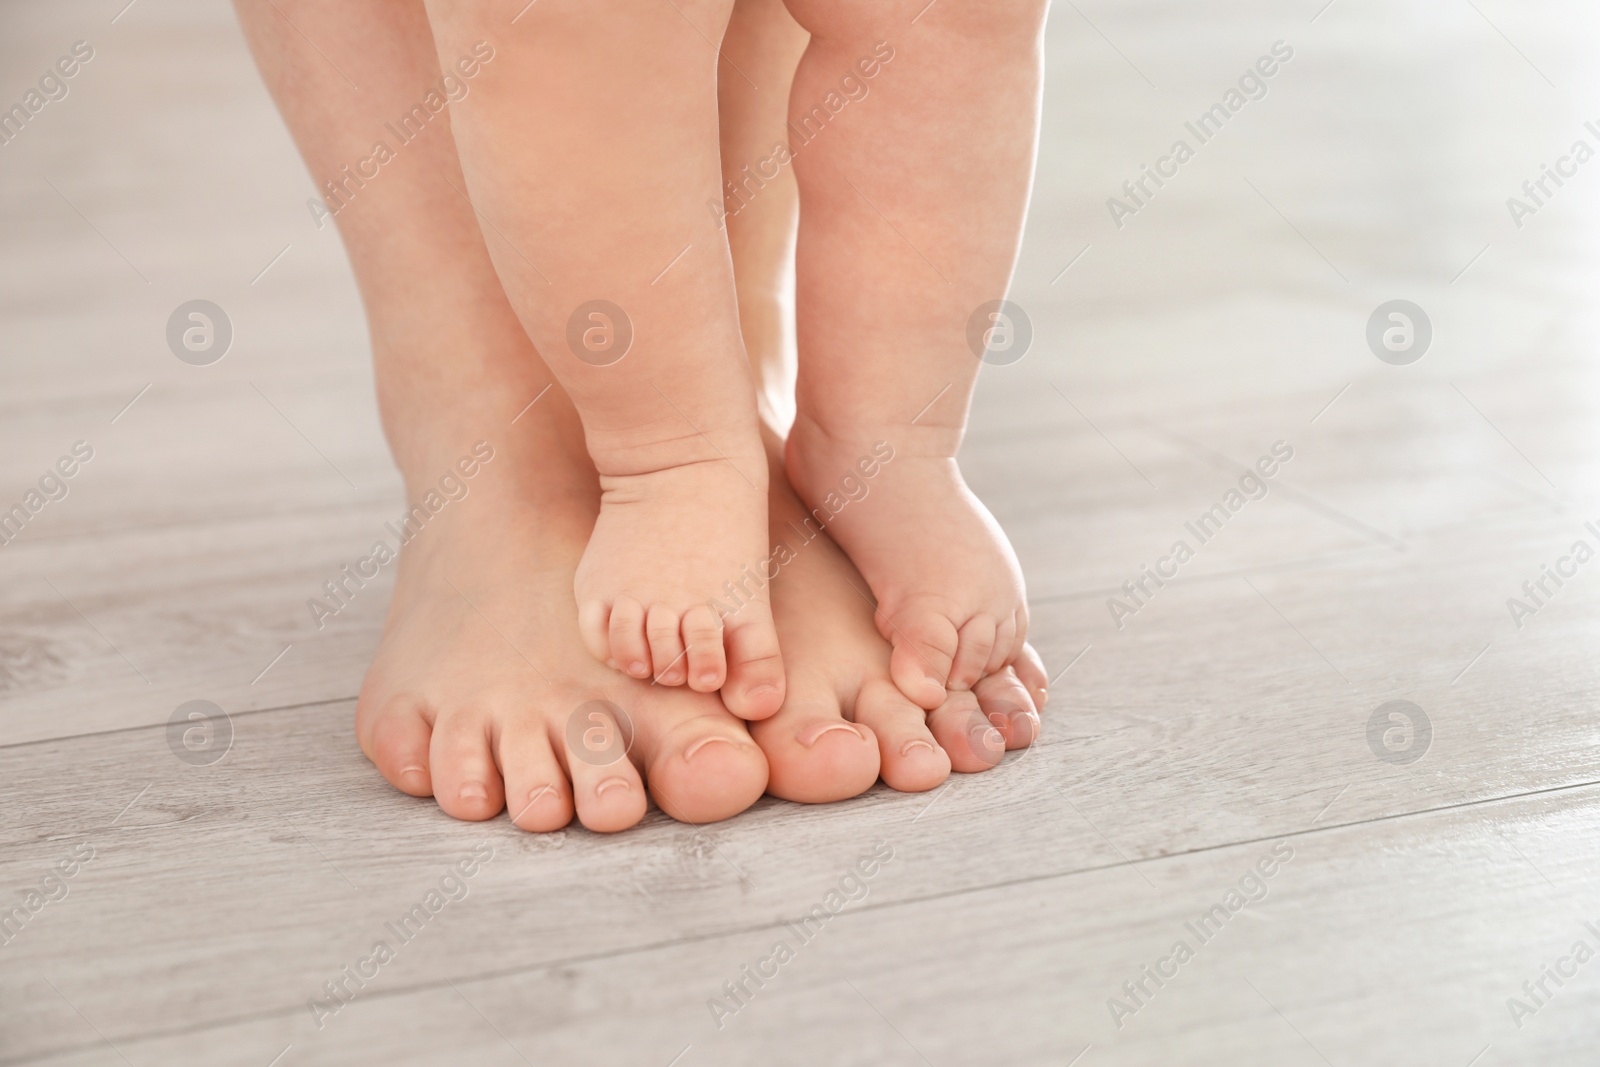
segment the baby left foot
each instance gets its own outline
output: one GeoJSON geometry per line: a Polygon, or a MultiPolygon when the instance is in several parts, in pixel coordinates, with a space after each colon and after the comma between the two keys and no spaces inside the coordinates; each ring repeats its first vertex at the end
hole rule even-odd
{"type": "Polygon", "coordinates": [[[1016,662],[1027,641],[1028,615],[1023,579],[1015,553],[995,519],[967,486],[953,457],[942,454],[937,437],[918,427],[885,428],[880,434],[862,433],[847,441],[833,438],[802,412],[787,440],[785,465],[792,483],[868,582],[878,602],[875,620],[880,634],[892,645],[891,676],[902,694],[926,710],[940,708],[951,691],[969,691],[980,679],[1016,662]]]}

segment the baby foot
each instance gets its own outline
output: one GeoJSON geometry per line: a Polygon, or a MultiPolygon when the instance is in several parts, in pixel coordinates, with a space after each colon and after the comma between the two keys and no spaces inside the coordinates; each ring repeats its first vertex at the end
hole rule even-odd
{"type": "Polygon", "coordinates": [[[1047,682],[1034,649],[1025,645],[1014,663],[978,681],[971,691],[954,693],[929,713],[907,699],[890,678],[890,647],[875,630],[867,585],[837,545],[819,531],[779,471],[772,476],[770,537],[785,561],[772,583],[774,610],[789,669],[788,696],[775,716],[749,725],[751,734],[768,757],[770,794],[798,802],[821,803],[858,795],[881,777],[892,789],[924,792],[942,783],[951,771],[979,772],[997,765],[1006,750],[1026,747],[1037,738],[1047,682]]]}
{"type": "Polygon", "coordinates": [[[593,657],[637,679],[709,693],[720,690],[725,707],[745,720],[770,716],[783,702],[785,678],[763,572],[770,566],[764,540],[766,496],[765,457],[747,452],[742,455],[726,455],[638,473],[601,475],[601,510],[575,575],[579,630],[593,657]]]}
{"type": "Polygon", "coordinates": [[[742,724],[713,696],[632,681],[596,663],[584,651],[571,611],[573,574],[595,514],[592,482],[536,501],[495,499],[486,485],[431,523],[402,551],[396,588],[380,647],[362,685],[355,723],[361,748],[391,784],[414,796],[433,796],[442,810],[458,819],[483,820],[506,809],[515,825],[531,831],[555,831],[576,816],[590,830],[612,832],[635,824],[647,810],[647,793],[671,817],[694,824],[727,818],[752,804],[764,791],[767,765],[742,724]]]}
{"type": "Polygon", "coordinates": [[[831,437],[802,412],[788,438],[785,465],[792,484],[811,506],[812,523],[822,523],[863,575],[878,603],[874,619],[879,633],[893,646],[889,670],[899,691],[924,710],[941,709],[952,694],[970,691],[982,679],[1020,660],[1027,643],[1028,615],[1022,574],[1012,548],[995,519],[967,487],[954,459],[939,447],[945,435],[910,426],[863,433],[848,440],[831,437]]]}

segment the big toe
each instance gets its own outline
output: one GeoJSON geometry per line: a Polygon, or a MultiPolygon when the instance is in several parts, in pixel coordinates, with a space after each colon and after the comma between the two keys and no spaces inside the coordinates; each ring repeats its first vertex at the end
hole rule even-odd
{"type": "Polygon", "coordinates": [[[837,694],[822,683],[792,678],[785,701],[775,716],[750,724],[750,732],[766,756],[769,767],[768,793],[781,798],[802,803],[827,803],[859,795],[873,785],[880,771],[878,743],[870,728],[845,720],[837,694]]]}
{"type": "Polygon", "coordinates": [[[890,664],[891,676],[902,693],[919,706],[930,711],[938,708],[946,701],[946,688],[960,643],[959,631],[951,619],[936,609],[921,607],[900,612],[888,620],[885,635],[892,645],[890,664]]]}
{"type": "Polygon", "coordinates": [[[665,813],[684,823],[708,823],[728,818],[751,806],[765,791],[768,779],[767,761],[742,724],[711,703],[713,710],[685,721],[673,728],[653,753],[646,772],[650,794],[665,813]]]}
{"type": "Polygon", "coordinates": [[[786,680],[776,632],[770,609],[765,603],[752,602],[741,608],[739,614],[727,622],[724,639],[728,663],[727,679],[721,690],[723,702],[730,712],[746,720],[757,720],[773,716],[783,705],[786,693],[786,680]]]}

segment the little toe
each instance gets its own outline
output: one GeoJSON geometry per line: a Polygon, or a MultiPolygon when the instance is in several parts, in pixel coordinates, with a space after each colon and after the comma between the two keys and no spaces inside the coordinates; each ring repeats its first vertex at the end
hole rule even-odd
{"type": "Polygon", "coordinates": [[[859,795],[873,785],[879,774],[879,751],[876,737],[868,727],[845,720],[837,693],[821,682],[802,677],[790,679],[784,704],[774,716],[750,723],[750,733],[765,754],[769,767],[768,792],[776,797],[802,803],[827,803],[859,795]]]}
{"type": "Polygon", "coordinates": [[[724,640],[728,658],[727,678],[722,688],[722,700],[730,712],[746,720],[762,719],[775,714],[782,705],[785,697],[785,674],[770,606],[758,601],[745,604],[726,626],[724,640]]]}
{"type": "Polygon", "coordinates": [[[492,758],[488,734],[488,716],[470,712],[458,712],[453,714],[442,714],[435,723],[430,746],[430,766],[435,799],[445,812],[455,818],[470,821],[489,819],[502,810],[504,798],[502,779],[492,758]]]}
{"type": "Polygon", "coordinates": [[[927,727],[927,713],[907,699],[887,678],[867,681],[855,701],[854,716],[857,722],[868,727],[876,736],[879,744],[881,777],[888,786],[899,791],[918,792],[929,790],[946,780],[951,770],[950,758],[927,727]]]}
{"type": "Polygon", "coordinates": [[[726,678],[726,664],[722,622],[714,609],[707,605],[696,605],[684,613],[681,628],[681,636],[687,652],[687,679],[689,687],[697,692],[708,693],[720,689],[726,678]]]}
{"type": "Polygon", "coordinates": [[[1006,667],[997,673],[986,676],[975,685],[973,692],[985,717],[1005,738],[1007,751],[1028,747],[1037,739],[1041,724],[1031,696],[1012,668],[1006,667]]]}
{"type": "Polygon", "coordinates": [[[418,797],[432,795],[432,784],[429,769],[429,752],[432,728],[423,715],[419,704],[409,698],[394,698],[380,707],[369,730],[358,730],[358,737],[363,738],[362,749],[388,782],[404,792],[418,797]]]}
{"type": "Polygon", "coordinates": [[[645,634],[645,608],[637,600],[624,596],[616,599],[611,608],[608,626],[608,635],[612,662],[616,668],[635,678],[648,677],[650,673],[649,650],[645,634]]]}
{"type": "Polygon", "coordinates": [[[893,647],[890,664],[892,678],[903,694],[926,710],[932,710],[942,706],[947,696],[945,685],[960,641],[957,629],[947,617],[930,611],[905,612],[890,621],[885,635],[893,647]]]}
{"type": "Polygon", "coordinates": [[[1030,695],[1036,710],[1042,711],[1048,699],[1049,679],[1039,654],[1031,645],[1025,643],[1012,665],[1013,670],[1030,695]]]}
{"type": "Polygon", "coordinates": [[[524,830],[540,832],[554,831],[567,825],[573,817],[572,799],[566,776],[557,760],[544,727],[521,717],[513,717],[502,726],[496,750],[505,785],[506,809],[513,824],[524,830]]]}
{"type": "Polygon", "coordinates": [[[681,620],[678,613],[663,605],[653,605],[648,612],[646,620],[646,632],[655,682],[662,685],[671,686],[681,685],[687,678],[686,654],[680,634],[681,620]]]}
{"type": "Polygon", "coordinates": [[[711,712],[690,718],[674,727],[656,748],[646,769],[650,793],[663,812],[681,822],[697,824],[719,821],[742,812],[762,796],[768,781],[767,761],[742,725],[710,701],[711,712]]]}
{"type": "Polygon", "coordinates": [[[990,769],[999,764],[1005,753],[1006,738],[984,715],[974,694],[967,692],[957,692],[942,705],[927,715],[928,728],[949,757],[953,770],[964,773],[975,773],[990,769]]]}
{"type": "Polygon", "coordinates": [[[626,753],[633,736],[615,707],[604,701],[591,701],[575,710],[567,723],[566,735],[562,741],[577,817],[584,826],[595,832],[615,832],[635,825],[647,811],[647,799],[639,774],[626,753]]]}
{"type": "Polygon", "coordinates": [[[996,643],[997,625],[993,616],[981,613],[967,620],[958,631],[958,647],[952,662],[947,688],[951,690],[969,690],[982,677],[996,643]]]}

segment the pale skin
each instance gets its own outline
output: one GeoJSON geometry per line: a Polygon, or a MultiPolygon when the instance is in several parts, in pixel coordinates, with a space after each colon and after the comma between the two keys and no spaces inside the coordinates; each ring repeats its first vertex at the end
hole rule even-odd
{"type": "MultiPolygon", "coordinates": [[[[473,478],[471,492],[405,547],[382,644],[363,684],[357,711],[357,741],[388,781],[462,819],[485,819],[503,810],[524,830],[553,830],[576,818],[592,830],[613,831],[636,823],[652,797],[668,815],[685,822],[715,821],[744,809],[766,789],[789,800],[824,801],[855,795],[878,779],[906,790],[934,788],[952,770],[979,771],[1034,739],[1045,692],[1043,670],[1032,650],[926,714],[896,689],[860,574],[825,536],[806,544],[770,585],[779,636],[789,650],[791,681],[771,716],[750,728],[713,694],[626,677],[588,656],[572,603],[573,581],[601,508],[601,480],[588,453],[593,439],[508,300],[483,235],[494,230],[470,205],[447,114],[442,114],[336,217],[367,306],[385,429],[412,500],[480,441],[491,441],[496,456],[473,478]],[[625,758],[606,758],[620,736],[631,742],[625,758]],[[623,710],[625,725],[597,700],[623,710]]],[[[261,68],[314,175],[324,178],[369,151],[374,134],[440,78],[435,46],[422,4],[370,0],[324,5],[302,0],[239,0],[236,5],[261,68]],[[362,88],[356,94],[306,41],[332,53],[362,88]]],[[[795,197],[779,190],[764,211],[728,224],[744,321],[761,396],[782,396],[786,379],[783,292],[795,197]]],[[[727,50],[777,85],[804,38],[774,5],[745,0],[729,31],[727,50]]],[[[772,539],[804,510],[782,477],[778,428],[768,425],[754,474],[771,483],[772,539]]],[[[770,108],[726,100],[737,123],[722,130],[721,151],[741,154],[770,108]]]]}

